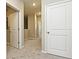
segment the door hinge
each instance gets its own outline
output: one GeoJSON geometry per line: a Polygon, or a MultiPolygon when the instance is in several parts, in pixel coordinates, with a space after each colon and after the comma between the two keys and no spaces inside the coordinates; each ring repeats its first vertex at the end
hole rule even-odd
{"type": "Polygon", "coordinates": [[[19,28],[18,29],[19,31],[19,28]]]}
{"type": "Polygon", "coordinates": [[[20,44],[20,42],[17,43],[20,44]]]}

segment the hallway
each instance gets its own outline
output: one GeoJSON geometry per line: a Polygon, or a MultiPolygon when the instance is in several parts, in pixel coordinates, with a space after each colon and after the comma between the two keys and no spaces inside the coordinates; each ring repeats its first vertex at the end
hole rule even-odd
{"type": "Polygon", "coordinates": [[[69,59],[67,58],[59,57],[54,55],[42,53],[41,50],[41,44],[40,46],[41,41],[38,39],[34,39],[36,40],[29,40],[25,42],[25,47],[22,49],[18,49],[8,46],[8,50],[7,48],[8,52],[7,50],[8,55],[7,53],[7,59],[69,59]]]}
{"type": "MultiPolygon", "coordinates": [[[[10,45],[7,46],[7,59],[67,59],[72,58],[72,34],[71,36],[72,32],[72,25],[71,12],[72,14],[71,9],[71,1],[63,1],[60,3],[58,3],[57,4],[55,0],[52,4],[51,2],[50,4],[40,0],[35,1],[37,0],[31,1],[33,0],[26,0],[20,1],[21,0],[16,1],[16,0],[14,1],[12,1],[13,4],[14,6],[10,8],[14,8],[13,7],[17,8],[16,11],[17,16],[13,15],[10,17],[8,17],[9,20],[13,22],[12,19],[15,20],[14,23],[9,22],[13,25],[12,26],[8,28],[15,29],[16,29],[16,33],[15,31],[10,31],[10,36],[6,36],[10,38],[9,42],[11,42],[10,45]],[[53,5],[53,3],[56,3],[56,4],[57,5],[53,5]],[[16,2],[15,1],[18,3],[14,4],[16,2]],[[61,56],[63,57],[60,57],[61,56]],[[68,58],[65,58],[66,57],[68,58]]],[[[12,3],[9,1],[10,2],[9,4],[12,3]]],[[[8,4],[8,2],[6,3],[8,4]]]]}

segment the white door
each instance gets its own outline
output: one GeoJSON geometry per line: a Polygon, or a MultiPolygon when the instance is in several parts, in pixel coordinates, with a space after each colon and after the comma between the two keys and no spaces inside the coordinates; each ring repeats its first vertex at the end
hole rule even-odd
{"type": "Polygon", "coordinates": [[[60,56],[71,58],[72,52],[71,54],[72,50],[71,52],[72,48],[72,42],[71,44],[72,40],[72,36],[71,38],[72,34],[71,33],[72,31],[71,29],[72,23],[71,19],[72,21],[71,16],[71,2],[69,2],[67,3],[55,5],[48,5],[47,8],[47,23],[46,21],[47,25],[47,31],[46,29],[47,33],[47,52],[53,54],[60,56]]]}
{"type": "Polygon", "coordinates": [[[19,44],[18,45],[19,40],[18,42],[19,37],[18,26],[18,19],[19,21],[18,16],[18,12],[14,12],[16,13],[12,13],[12,14],[8,16],[8,20],[9,28],[10,40],[10,45],[14,47],[18,48],[19,44]]]}

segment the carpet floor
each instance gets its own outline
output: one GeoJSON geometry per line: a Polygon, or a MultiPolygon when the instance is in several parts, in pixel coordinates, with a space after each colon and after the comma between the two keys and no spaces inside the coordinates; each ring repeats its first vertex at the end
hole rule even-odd
{"type": "Polygon", "coordinates": [[[61,57],[50,54],[44,53],[41,52],[41,43],[40,45],[41,41],[37,39],[38,40],[34,39],[36,40],[29,40],[25,41],[25,47],[21,49],[19,49],[9,46],[7,48],[7,59],[69,59],[67,58],[61,57]]]}

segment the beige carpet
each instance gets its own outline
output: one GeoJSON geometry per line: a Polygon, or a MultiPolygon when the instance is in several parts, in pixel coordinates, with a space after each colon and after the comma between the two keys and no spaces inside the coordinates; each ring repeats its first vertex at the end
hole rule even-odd
{"type": "Polygon", "coordinates": [[[54,55],[42,53],[41,51],[41,47],[40,43],[41,41],[37,39],[38,40],[29,40],[25,42],[25,47],[22,49],[18,49],[8,46],[7,51],[7,59],[69,59],[67,58],[59,57],[54,55]]]}

